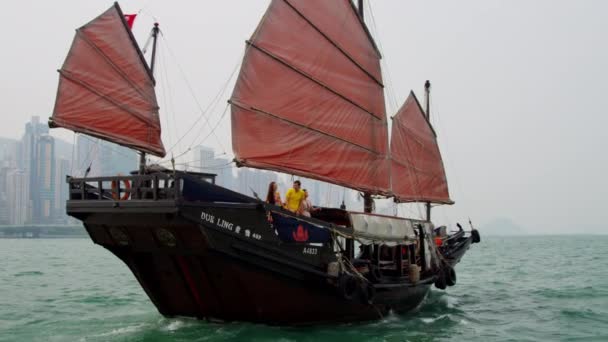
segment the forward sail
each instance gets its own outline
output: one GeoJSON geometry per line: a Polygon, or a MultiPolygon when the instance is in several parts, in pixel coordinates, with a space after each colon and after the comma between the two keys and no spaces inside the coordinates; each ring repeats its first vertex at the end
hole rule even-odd
{"type": "Polygon", "coordinates": [[[165,150],[161,140],[161,127],[158,113],[159,109],[154,89],[155,81],[131,32],[117,3],[101,15],[77,30],[71,48],[61,69],[57,95],[53,115],[48,124],[52,127],[61,127],[93,136],[161,157],[165,156],[165,150]]]}
{"type": "Polygon", "coordinates": [[[350,0],[273,0],[254,34],[248,42],[240,73],[231,98],[233,149],[237,162],[244,166],[279,171],[320,180],[375,194],[390,194],[389,165],[387,157],[388,137],[380,62],[381,56],[350,0]]]}
{"type": "Polygon", "coordinates": [[[391,140],[390,144],[391,154],[392,191],[397,200],[403,202],[427,202],[449,204],[453,203],[449,196],[447,181],[443,163],[436,138],[436,134],[423,111],[413,91],[393,118],[391,140]]]}

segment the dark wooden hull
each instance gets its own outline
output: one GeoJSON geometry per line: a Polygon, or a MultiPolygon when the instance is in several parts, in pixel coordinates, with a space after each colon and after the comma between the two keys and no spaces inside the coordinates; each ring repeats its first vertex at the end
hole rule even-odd
{"type": "MultiPolygon", "coordinates": [[[[112,252],[128,266],[160,313],[166,316],[183,316],[228,321],[243,321],[282,325],[304,325],[362,321],[379,319],[390,311],[405,312],[416,307],[423,301],[435,279],[431,275],[413,284],[403,281],[383,281],[374,285],[375,296],[372,302],[362,300],[357,296],[346,299],[338,290],[336,277],[328,275],[326,262],[334,253],[325,248],[296,243],[283,243],[268,222],[265,210],[257,203],[219,203],[192,201],[183,198],[151,201],[141,200],[115,201],[68,201],[68,213],[82,220],[92,240],[112,252]],[[304,253],[306,248],[316,248],[315,253],[304,253]]],[[[468,248],[469,242],[458,257],[468,248]]]]}

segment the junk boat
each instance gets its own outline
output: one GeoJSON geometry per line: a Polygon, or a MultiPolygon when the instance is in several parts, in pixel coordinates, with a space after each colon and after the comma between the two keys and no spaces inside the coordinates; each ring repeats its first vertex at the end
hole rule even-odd
{"type": "Polygon", "coordinates": [[[448,233],[444,227],[435,228],[430,219],[431,204],[454,204],[449,196],[445,172],[428,110],[430,83],[426,83],[427,111],[423,110],[413,91],[392,119],[390,144],[379,51],[364,22],[362,0],[357,6],[349,0],[272,0],[247,46],[231,100],[232,144],[237,166],[270,170],[319,180],[360,191],[364,199],[364,212],[322,207],[309,218],[215,184],[215,175],[146,166],[145,154],[163,157],[166,153],[160,138],[161,130],[153,73],[159,24],[152,27],[153,46],[150,66],[146,61],[118,4],[77,30],[73,43],[61,70],[55,108],[48,124],[106,140],[141,151],[140,170],[128,176],[88,177],[68,177],[69,195],[66,213],[82,221],[91,239],[123,260],[162,315],[229,321],[243,321],[282,325],[303,325],[376,320],[393,311],[401,314],[419,306],[433,285],[441,290],[456,284],[455,266],[472,244],[479,241],[478,231],[448,233]],[[396,203],[426,202],[426,220],[373,214],[375,198],[393,198],[396,203]]]}

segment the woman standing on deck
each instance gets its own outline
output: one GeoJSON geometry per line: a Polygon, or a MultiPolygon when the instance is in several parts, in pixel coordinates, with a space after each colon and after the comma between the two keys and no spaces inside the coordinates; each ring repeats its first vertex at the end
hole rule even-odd
{"type": "Polygon", "coordinates": [[[266,200],[267,203],[279,206],[283,206],[283,204],[281,200],[280,194],[278,190],[278,187],[277,182],[273,181],[269,184],[266,200]]]}

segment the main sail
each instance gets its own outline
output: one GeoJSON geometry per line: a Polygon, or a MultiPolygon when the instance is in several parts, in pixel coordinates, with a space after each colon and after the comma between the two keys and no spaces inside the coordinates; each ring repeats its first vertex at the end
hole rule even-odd
{"type": "Polygon", "coordinates": [[[435,132],[422,109],[413,91],[393,118],[390,148],[391,156],[392,192],[397,200],[403,202],[427,202],[449,204],[453,203],[449,196],[446,176],[435,132]]]}
{"type": "Polygon", "coordinates": [[[381,55],[350,0],[273,0],[254,34],[248,42],[240,73],[231,98],[233,149],[237,162],[244,166],[274,170],[321,180],[374,194],[390,194],[389,165],[387,157],[388,137],[380,62],[381,55]]]}
{"type": "Polygon", "coordinates": [[[154,89],[155,81],[131,32],[117,3],[101,15],[77,30],[70,50],[62,67],[59,71],[60,77],[54,112],[49,124],[53,127],[63,127],[73,131],[83,133],[162,157],[166,154],[161,139],[161,130],[158,105],[154,89]]]}

